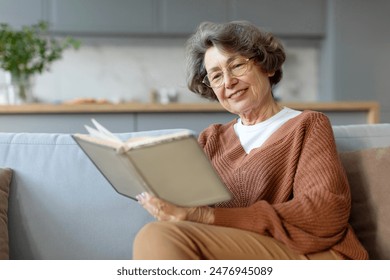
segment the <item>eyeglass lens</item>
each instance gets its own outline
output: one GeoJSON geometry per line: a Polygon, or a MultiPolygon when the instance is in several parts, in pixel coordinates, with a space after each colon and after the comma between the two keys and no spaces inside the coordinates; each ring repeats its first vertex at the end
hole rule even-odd
{"type": "MultiPolygon", "coordinates": [[[[247,72],[249,63],[248,63],[250,59],[245,59],[239,58],[234,60],[226,67],[226,71],[230,76],[235,77],[239,77],[243,75],[247,72]]],[[[218,70],[210,73],[206,75],[203,81],[207,86],[214,88],[220,87],[225,81],[225,75],[223,71],[222,70],[218,70]]]]}

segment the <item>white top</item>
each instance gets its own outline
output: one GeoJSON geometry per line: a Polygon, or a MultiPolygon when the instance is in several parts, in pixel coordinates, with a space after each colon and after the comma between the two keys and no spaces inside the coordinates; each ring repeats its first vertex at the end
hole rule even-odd
{"type": "Polygon", "coordinates": [[[284,107],[282,110],[270,118],[262,122],[258,123],[254,125],[245,125],[241,123],[241,118],[238,119],[236,124],[234,124],[234,129],[240,141],[243,148],[248,155],[252,149],[260,147],[272,134],[286,122],[291,119],[297,116],[303,112],[284,107]]]}

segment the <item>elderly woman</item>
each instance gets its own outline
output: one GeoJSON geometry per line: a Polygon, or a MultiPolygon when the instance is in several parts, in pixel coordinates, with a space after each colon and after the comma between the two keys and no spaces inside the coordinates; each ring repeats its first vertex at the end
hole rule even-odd
{"type": "Polygon", "coordinates": [[[211,125],[200,134],[199,142],[222,179],[233,195],[232,200],[215,205],[192,208],[179,207],[145,193],[138,196],[139,203],[159,220],[148,224],[139,232],[134,242],[134,259],[368,259],[367,251],[361,245],[348,222],[351,202],[348,182],[337,154],[333,133],[328,118],[321,113],[312,111],[298,111],[278,105],[273,96],[272,89],[282,78],[282,65],[285,60],[285,52],[280,42],[270,34],[264,32],[247,22],[231,22],[224,24],[202,23],[195,34],[188,40],[188,85],[190,90],[204,97],[217,100],[228,111],[239,117],[228,123],[211,125]]]}

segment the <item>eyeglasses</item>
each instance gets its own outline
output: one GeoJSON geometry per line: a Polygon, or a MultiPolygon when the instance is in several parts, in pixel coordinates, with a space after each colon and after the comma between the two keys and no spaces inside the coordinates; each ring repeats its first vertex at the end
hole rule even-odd
{"type": "MultiPolygon", "coordinates": [[[[242,76],[247,73],[250,67],[249,66],[249,61],[255,57],[250,57],[252,58],[237,58],[232,61],[227,65],[226,70],[228,74],[232,77],[238,77],[242,76]]],[[[207,74],[202,81],[205,85],[211,88],[218,88],[222,86],[225,82],[225,76],[223,71],[221,70],[216,70],[218,71],[214,71],[207,74]]]]}

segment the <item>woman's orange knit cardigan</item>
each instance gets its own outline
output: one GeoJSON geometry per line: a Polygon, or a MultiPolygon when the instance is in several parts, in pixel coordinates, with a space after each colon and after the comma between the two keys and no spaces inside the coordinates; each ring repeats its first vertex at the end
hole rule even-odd
{"type": "Polygon", "coordinates": [[[212,125],[200,134],[199,141],[219,174],[234,196],[231,201],[217,205],[215,211],[215,225],[238,228],[273,237],[299,253],[306,254],[332,249],[347,259],[368,259],[367,251],[361,245],[348,222],[351,204],[350,191],[347,179],[337,153],[333,132],[328,118],[320,112],[305,111],[298,116],[288,121],[280,128],[260,147],[253,150],[247,155],[243,149],[233,127],[235,120],[224,125],[212,125]]]}

